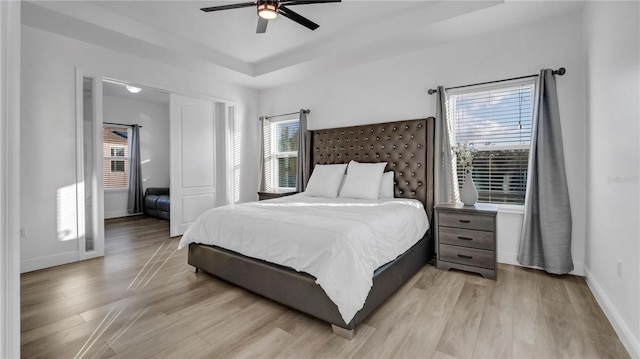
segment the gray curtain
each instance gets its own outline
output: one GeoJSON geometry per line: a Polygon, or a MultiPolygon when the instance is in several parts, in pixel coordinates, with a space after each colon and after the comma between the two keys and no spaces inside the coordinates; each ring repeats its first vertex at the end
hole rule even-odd
{"type": "Polygon", "coordinates": [[[565,168],[561,128],[555,79],[551,69],[542,69],[537,82],[533,108],[533,123],[531,144],[529,156],[529,164],[523,228],[521,235],[518,256],[518,261],[525,266],[537,266],[552,274],[565,274],[574,269],[571,253],[572,222],[569,196],[565,168]]]}
{"type": "Polygon", "coordinates": [[[130,145],[131,145],[130,152],[129,174],[128,193],[128,213],[133,214],[138,213],[142,213],[143,209],[143,193],[142,180],[141,167],[140,148],[139,125],[133,125],[130,145]]]}
{"type": "Polygon", "coordinates": [[[436,117],[435,124],[435,138],[434,169],[435,203],[457,203],[459,200],[459,191],[457,173],[456,159],[452,149],[453,145],[452,140],[452,130],[450,120],[448,114],[448,97],[444,86],[438,86],[437,91],[436,117]]]}
{"type": "Polygon", "coordinates": [[[258,191],[266,191],[265,164],[265,149],[264,151],[265,143],[265,132],[264,127],[267,123],[266,117],[262,115],[259,119],[260,123],[260,137],[259,142],[260,140],[259,148],[260,146],[259,169],[260,173],[258,191]]]}
{"type": "Polygon", "coordinates": [[[307,114],[305,110],[301,108],[299,118],[298,147],[297,163],[296,186],[296,192],[303,192],[305,189],[305,184],[304,182],[306,174],[305,164],[306,162],[306,143],[307,121],[307,114]]]}

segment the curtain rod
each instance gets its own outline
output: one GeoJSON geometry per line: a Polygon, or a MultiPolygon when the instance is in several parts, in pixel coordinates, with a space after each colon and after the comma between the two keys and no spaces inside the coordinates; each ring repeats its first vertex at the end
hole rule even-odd
{"type": "MultiPolygon", "coordinates": [[[[297,111],[299,112],[295,112],[284,114],[275,115],[269,116],[264,116],[265,119],[268,119],[278,117],[286,116],[291,115],[298,114],[301,112],[297,111]]],[[[306,110],[303,110],[305,114],[309,114],[310,112],[310,110],[308,109],[304,109],[306,110]]]]}
{"type": "MultiPolygon", "coordinates": [[[[489,84],[503,82],[515,80],[528,78],[540,76],[537,73],[532,75],[523,76],[511,78],[499,80],[486,82],[471,84],[458,86],[446,88],[448,90],[468,87],[489,84]]],[[[561,67],[557,70],[553,70],[553,74],[562,76],[566,73],[566,69],[563,67],[561,67]]],[[[430,89],[426,92],[430,95],[437,93],[437,89],[430,89]]]]}
{"type": "MultiPolygon", "coordinates": [[[[114,125],[124,126],[131,127],[135,126],[136,125],[130,124],[115,123],[111,122],[103,122],[103,124],[114,125]]],[[[140,129],[141,127],[142,129],[142,126],[138,125],[140,129]]]]}

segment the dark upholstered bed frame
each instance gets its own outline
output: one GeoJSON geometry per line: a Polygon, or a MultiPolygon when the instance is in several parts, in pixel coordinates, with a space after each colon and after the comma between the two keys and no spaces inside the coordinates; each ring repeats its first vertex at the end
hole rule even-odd
{"type": "MultiPolygon", "coordinates": [[[[363,307],[349,323],[345,323],[336,306],[326,295],[323,289],[315,283],[315,277],[289,268],[249,257],[218,247],[193,243],[189,245],[188,262],[196,271],[200,269],[241,287],[330,323],[335,333],[351,339],[355,328],[362,321],[419,270],[434,254],[434,241],[431,228],[412,248],[394,260],[377,269],[374,274],[373,285],[363,307]]],[[[341,128],[307,131],[307,174],[317,164],[347,163],[352,160],[360,162],[387,162],[387,169],[395,172],[395,197],[419,199],[424,205],[433,228],[433,155],[434,117],[425,119],[393,122],[341,128]]]]}

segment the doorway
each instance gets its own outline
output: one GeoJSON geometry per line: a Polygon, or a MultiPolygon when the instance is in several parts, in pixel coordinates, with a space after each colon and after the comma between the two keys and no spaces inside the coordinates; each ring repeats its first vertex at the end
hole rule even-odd
{"type": "Polygon", "coordinates": [[[129,189],[127,176],[131,176],[130,163],[139,163],[142,182],[142,194],[151,189],[154,194],[167,193],[171,236],[180,236],[200,214],[211,208],[229,203],[233,198],[233,166],[234,132],[233,123],[234,107],[232,103],[200,96],[179,95],[174,92],[114,79],[87,76],[79,73],[79,81],[83,90],[83,104],[78,112],[80,121],[78,134],[85,133],[78,141],[78,173],[82,173],[82,183],[91,184],[85,188],[77,187],[78,223],[88,230],[82,239],[78,231],[80,260],[104,254],[104,219],[127,218],[144,212],[145,201],[143,196],[142,208],[134,213],[129,213],[128,208],[129,189]],[[140,153],[138,162],[132,155],[132,140],[134,136],[131,129],[134,125],[138,125],[140,153]]]}
{"type": "MultiPolygon", "coordinates": [[[[170,128],[169,119],[169,94],[154,89],[112,81],[103,81],[103,110],[102,141],[104,204],[104,218],[108,219],[139,215],[144,212],[144,205],[132,214],[128,209],[129,185],[130,176],[135,175],[135,170],[131,172],[131,167],[136,165],[133,161],[137,156],[132,149],[133,126],[138,125],[140,175],[142,183],[142,196],[149,187],[153,193],[165,193],[169,195],[170,150],[169,145],[170,128]]],[[[164,207],[157,209],[154,203],[151,213],[166,219],[160,212],[169,212],[164,207]]]]}

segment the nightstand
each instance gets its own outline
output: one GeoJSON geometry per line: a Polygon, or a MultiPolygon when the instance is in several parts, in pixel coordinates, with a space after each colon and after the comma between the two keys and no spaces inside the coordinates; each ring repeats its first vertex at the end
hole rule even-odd
{"type": "Polygon", "coordinates": [[[444,270],[453,268],[478,273],[484,277],[495,280],[497,276],[496,247],[496,229],[497,207],[486,204],[477,204],[473,206],[468,206],[448,204],[435,205],[435,221],[436,227],[435,234],[437,250],[437,268],[444,270]]]}
{"type": "Polygon", "coordinates": [[[296,194],[299,193],[293,190],[271,190],[269,191],[261,191],[257,192],[259,201],[277,198],[283,197],[296,194]]]}

